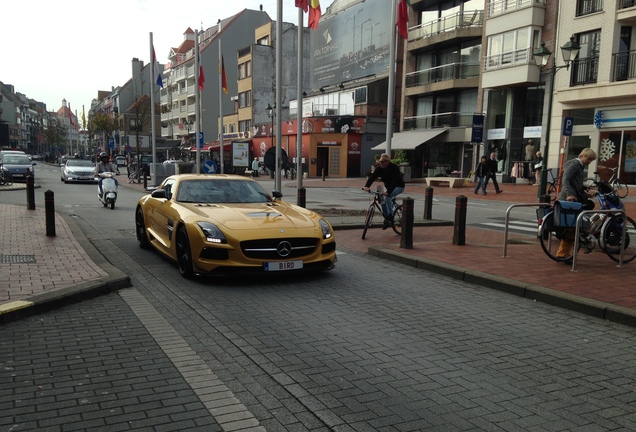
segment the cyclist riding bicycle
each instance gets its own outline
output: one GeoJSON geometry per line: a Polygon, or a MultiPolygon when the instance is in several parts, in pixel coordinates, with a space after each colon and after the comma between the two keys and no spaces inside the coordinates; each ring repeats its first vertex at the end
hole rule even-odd
{"type": "MultiPolygon", "coordinates": [[[[100,154],[100,162],[97,163],[94,170],[95,175],[99,176],[98,182],[99,194],[101,197],[102,193],[102,182],[103,178],[99,174],[106,172],[112,172],[120,174],[119,170],[117,165],[109,161],[109,156],[105,151],[100,154]]],[[[116,179],[114,179],[117,186],[118,183],[116,179]]]]}
{"type": "MultiPolygon", "coordinates": [[[[390,198],[394,198],[405,190],[405,184],[398,166],[391,162],[391,158],[388,154],[384,153],[380,156],[379,165],[368,179],[365,185],[364,190],[369,192],[369,188],[377,178],[381,178],[386,190],[383,194],[390,198]]],[[[383,210],[384,222],[383,229],[386,229],[393,224],[393,208],[391,199],[385,199],[382,205],[383,210]]]]}

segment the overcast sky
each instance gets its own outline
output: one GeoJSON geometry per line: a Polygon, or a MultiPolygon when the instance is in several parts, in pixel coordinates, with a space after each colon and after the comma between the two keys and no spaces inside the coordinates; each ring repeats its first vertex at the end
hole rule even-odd
{"type": "MultiPolygon", "coordinates": [[[[272,20],[277,20],[277,0],[213,0],[192,2],[160,0],[111,0],[105,2],[72,0],[50,1],[40,0],[30,1],[2,1],[2,17],[0,27],[0,82],[14,85],[15,91],[46,104],[49,111],[57,111],[65,98],[81,119],[82,104],[87,111],[98,90],[110,90],[114,86],[123,85],[131,76],[131,61],[134,57],[149,63],[149,33],[152,32],[156,54],[160,63],[166,63],[170,48],[179,46],[188,27],[195,29],[208,28],[222,19],[232,16],[244,9],[259,10],[261,4],[272,20]]],[[[283,21],[297,23],[297,11],[294,0],[283,0],[283,21]]],[[[334,0],[320,0],[322,13],[334,0]]]]}

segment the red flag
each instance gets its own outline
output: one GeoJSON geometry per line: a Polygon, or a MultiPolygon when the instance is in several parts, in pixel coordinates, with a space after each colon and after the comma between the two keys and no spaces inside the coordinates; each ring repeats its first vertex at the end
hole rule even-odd
{"type": "Polygon", "coordinates": [[[203,67],[201,60],[201,58],[199,54],[197,54],[198,58],[199,69],[198,84],[199,90],[203,90],[204,89],[204,85],[205,79],[203,67]]]}
{"type": "Polygon", "coordinates": [[[308,27],[316,31],[318,28],[319,21],[322,15],[319,0],[309,0],[309,10],[308,23],[308,27]]]}
{"type": "Polygon", "coordinates": [[[397,21],[398,32],[403,39],[408,39],[408,23],[409,19],[408,12],[408,6],[411,2],[408,0],[400,0],[398,7],[398,23],[397,21]]]}
{"type": "Polygon", "coordinates": [[[305,12],[309,11],[308,10],[308,0],[295,0],[295,6],[301,8],[305,12]]]}
{"type": "Polygon", "coordinates": [[[221,64],[221,73],[222,87],[225,93],[228,94],[228,90],[227,79],[224,64],[224,59],[222,55],[221,64]]]}

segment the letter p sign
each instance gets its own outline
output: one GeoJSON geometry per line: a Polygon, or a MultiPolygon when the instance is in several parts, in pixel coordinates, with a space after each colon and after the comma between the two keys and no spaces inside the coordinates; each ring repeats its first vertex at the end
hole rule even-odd
{"type": "Polygon", "coordinates": [[[570,136],[572,135],[573,125],[574,122],[573,118],[565,117],[564,120],[563,127],[563,131],[562,135],[565,136],[570,136]]]}

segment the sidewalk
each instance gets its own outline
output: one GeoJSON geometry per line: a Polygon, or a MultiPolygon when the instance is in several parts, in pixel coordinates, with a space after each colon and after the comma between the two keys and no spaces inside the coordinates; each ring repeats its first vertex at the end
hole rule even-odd
{"type": "MultiPolygon", "coordinates": [[[[554,262],[547,257],[534,237],[509,234],[507,257],[503,257],[503,232],[467,226],[464,245],[453,245],[454,226],[440,226],[439,221],[429,222],[418,220],[413,232],[413,248],[400,248],[400,238],[390,230],[370,229],[365,240],[361,239],[361,218],[325,214],[336,229],[336,238],[339,250],[366,253],[490,288],[571,309],[601,318],[636,326],[636,289],[632,286],[636,273],[636,262],[625,264],[620,268],[601,251],[579,255],[576,273],[569,266],[554,262]]],[[[45,209],[27,210],[26,206],[0,204],[0,234],[3,246],[0,264],[0,322],[6,322],[75,301],[130,286],[130,279],[107,261],[84,236],[73,220],[56,213],[56,237],[46,236],[45,209]]],[[[434,196],[466,196],[470,200],[497,201],[513,203],[537,203],[537,188],[529,185],[502,184],[503,194],[473,195],[470,187],[458,188],[434,187],[434,196]]],[[[364,185],[364,179],[303,179],[309,198],[312,188],[352,188],[364,185]]],[[[426,193],[425,183],[408,183],[404,197],[426,193]]],[[[636,215],[636,199],[628,197],[625,201],[627,215],[636,215]]],[[[120,182],[121,186],[143,190],[143,185],[120,182]]],[[[282,179],[285,186],[294,187],[298,181],[282,179]]],[[[274,183],[268,177],[257,181],[274,183]]]]}

